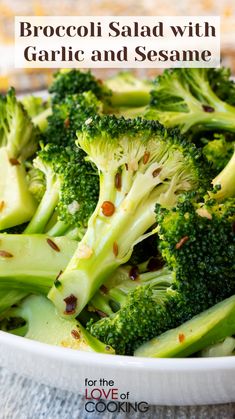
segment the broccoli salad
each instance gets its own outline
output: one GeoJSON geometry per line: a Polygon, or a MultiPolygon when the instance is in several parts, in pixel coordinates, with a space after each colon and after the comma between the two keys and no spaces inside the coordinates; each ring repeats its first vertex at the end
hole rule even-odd
{"type": "Polygon", "coordinates": [[[194,357],[226,356],[235,354],[235,86],[228,68],[213,69],[180,69],[166,70],[153,80],[142,80],[129,72],[123,72],[101,82],[90,71],[62,70],[55,74],[46,99],[31,95],[18,99],[13,88],[0,97],[0,330],[34,340],[77,350],[143,357],[194,357]]]}

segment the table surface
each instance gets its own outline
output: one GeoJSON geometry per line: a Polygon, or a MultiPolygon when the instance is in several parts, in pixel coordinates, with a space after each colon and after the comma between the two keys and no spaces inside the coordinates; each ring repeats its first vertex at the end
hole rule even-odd
{"type": "Polygon", "coordinates": [[[128,418],[141,419],[143,418],[156,419],[230,419],[235,418],[235,404],[216,405],[206,406],[173,407],[159,406],[151,406],[147,414],[103,414],[89,414],[84,411],[84,401],[83,397],[71,392],[64,391],[41,384],[29,379],[12,373],[4,368],[0,368],[0,419],[102,419],[121,419],[128,418]]]}

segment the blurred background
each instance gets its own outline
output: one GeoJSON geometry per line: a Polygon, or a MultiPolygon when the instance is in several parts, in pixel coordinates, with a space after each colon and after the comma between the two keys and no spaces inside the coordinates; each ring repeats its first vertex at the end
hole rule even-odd
{"type": "MultiPolygon", "coordinates": [[[[235,0],[182,0],[178,1],[164,0],[87,0],[0,0],[0,91],[4,91],[11,85],[15,86],[18,92],[43,89],[50,82],[52,71],[47,69],[14,69],[14,15],[21,15],[118,15],[197,15],[219,15],[221,18],[221,40],[222,64],[231,67],[232,72],[235,74],[235,0]]],[[[105,76],[104,72],[111,74],[116,70],[112,70],[96,69],[97,76],[105,76]]],[[[138,73],[156,74],[157,70],[139,70],[138,73]]]]}

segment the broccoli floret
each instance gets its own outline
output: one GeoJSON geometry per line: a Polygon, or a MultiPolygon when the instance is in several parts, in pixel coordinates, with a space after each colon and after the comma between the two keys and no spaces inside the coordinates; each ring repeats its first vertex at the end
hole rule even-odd
{"type": "Polygon", "coordinates": [[[28,170],[27,174],[28,188],[31,194],[33,195],[37,202],[40,202],[45,192],[46,188],[46,181],[45,176],[43,172],[32,165],[30,166],[32,167],[28,170]]]}
{"type": "Polygon", "coordinates": [[[231,79],[231,70],[228,68],[221,67],[209,72],[209,80],[212,88],[215,92],[218,97],[224,101],[225,101],[231,105],[235,106],[235,83],[233,79],[231,79]]]}
{"type": "Polygon", "coordinates": [[[34,125],[39,127],[40,131],[44,132],[47,127],[48,123],[48,122],[47,118],[51,115],[52,111],[50,102],[50,98],[46,101],[42,99],[42,98],[38,96],[28,95],[29,96],[25,96],[20,100],[28,114],[32,119],[34,125]]]}
{"type": "Polygon", "coordinates": [[[54,236],[64,235],[71,230],[75,229],[78,236],[83,235],[89,218],[93,211],[96,205],[98,197],[98,177],[89,162],[86,161],[84,152],[78,148],[72,147],[60,147],[56,145],[49,144],[39,152],[37,157],[34,161],[35,168],[43,172],[46,180],[46,190],[32,219],[25,230],[25,234],[45,233],[54,236]]]}
{"type": "Polygon", "coordinates": [[[29,95],[25,95],[21,100],[21,104],[22,103],[25,109],[30,117],[33,118],[40,114],[41,112],[45,111],[45,109],[49,107],[49,103],[44,101],[40,96],[29,95]]]}
{"type": "Polygon", "coordinates": [[[10,89],[5,97],[0,97],[0,113],[1,117],[0,124],[0,217],[0,230],[4,230],[11,227],[21,224],[30,220],[36,208],[36,203],[29,191],[26,176],[25,165],[24,167],[25,160],[33,155],[38,147],[39,135],[31,120],[24,109],[22,104],[16,100],[14,89],[10,89]]]}
{"type": "MultiPolygon", "coordinates": [[[[54,105],[52,116],[48,118],[48,127],[44,134],[44,143],[46,146],[39,152],[37,157],[34,161],[34,168],[39,169],[44,175],[46,183],[46,190],[34,216],[25,231],[30,234],[46,232],[54,236],[58,236],[67,233],[71,234],[71,238],[80,238],[84,233],[88,219],[96,206],[98,195],[98,174],[91,164],[85,158],[86,154],[82,150],[75,146],[76,133],[81,129],[83,123],[97,112],[100,107],[100,103],[92,93],[89,92],[84,94],[69,96],[62,102],[54,105]]],[[[30,187],[37,188],[32,190],[37,194],[38,188],[41,193],[41,182],[30,183],[30,187]]]]}
{"type": "Polygon", "coordinates": [[[206,158],[209,162],[215,174],[218,174],[226,165],[230,159],[233,153],[235,145],[235,140],[231,141],[227,141],[225,135],[221,134],[215,134],[212,140],[206,138],[200,140],[204,142],[203,149],[203,153],[206,158]]]}
{"type": "Polygon", "coordinates": [[[99,99],[103,98],[110,95],[110,91],[103,85],[102,81],[95,78],[90,71],[82,71],[74,69],[70,70],[64,69],[59,71],[54,74],[54,79],[52,84],[49,88],[49,92],[53,94],[53,98],[52,99],[53,103],[59,103],[64,100],[67,96],[81,93],[90,91],[99,99]]]}
{"type": "Polygon", "coordinates": [[[110,108],[115,108],[128,106],[135,107],[147,105],[150,99],[150,91],[153,86],[152,82],[145,80],[140,80],[132,74],[128,72],[122,72],[104,82],[94,77],[89,70],[86,72],[74,69],[72,70],[62,70],[54,74],[54,81],[48,91],[53,94],[53,103],[59,103],[65,99],[69,95],[91,91],[96,97],[102,101],[107,112],[110,113],[110,108]]]}
{"type": "MultiPolygon", "coordinates": [[[[140,346],[135,352],[134,356],[149,357],[186,357],[196,353],[209,345],[216,343],[230,335],[235,333],[235,295],[219,303],[194,317],[185,323],[174,329],[169,330],[159,336],[140,346]]],[[[233,350],[235,346],[234,342],[231,342],[226,349],[224,347],[224,352],[233,350]]],[[[214,356],[217,356],[219,350],[222,352],[221,344],[217,344],[217,348],[214,349],[214,356]]]]}
{"type": "Polygon", "coordinates": [[[115,315],[108,312],[109,317],[104,318],[95,323],[91,322],[88,326],[89,331],[102,341],[114,347],[117,352],[130,354],[142,344],[152,338],[180,325],[191,318],[235,293],[235,237],[234,232],[235,210],[235,201],[231,198],[221,203],[208,199],[204,205],[196,202],[196,198],[190,195],[172,209],[165,209],[158,204],[156,211],[160,241],[160,245],[163,256],[167,262],[168,268],[163,268],[163,272],[168,269],[172,271],[171,287],[161,291],[161,302],[156,303],[151,287],[138,286],[128,294],[127,298],[115,315]]]}
{"type": "Polygon", "coordinates": [[[155,224],[155,215],[154,210],[156,202],[168,207],[174,206],[180,194],[184,191],[199,188],[201,180],[205,181],[200,161],[201,157],[195,147],[186,143],[179,135],[177,131],[168,131],[156,121],[147,121],[139,118],[132,120],[119,119],[114,116],[101,116],[96,115],[84,124],[82,132],[78,134],[78,144],[84,150],[91,162],[95,164],[98,169],[100,177],[100,190],[98,204],[88,223],[87,231],[67,268],[60,278],[60,286],[52,288],[49,295],[63,316],[76,315],[80,312],[111,273],[120,265],[126,262],[130,258],[134,245],[141,241],[155,231],[145,232],[155,224]],[[66,300],[71,294],[74,299],[74,308],[71,313],[66,308],[66,300]]]}
{"type": "Polygon", "coordinates": [[[223,94],[228,83],[227,76],[222,71],[215,69],[194,69],[196,68],[186,69],[181,69],[167,70],[155,80],[155,89],[151,92],[152,96],[150,107],[145,116],[152,119],[157,119],[169,127],[179,126],[182,132],[204,130],[212,130],[216,131],[221,130],[235,132],[235,107],[229,104],[223,94]]]}
{"type": "Polygon", "coordinates": [[[122,307],[127,304],[129,294],[138,287],[141,286],[147,289],[151,289],[153,297],[157,301],[164,298],[166,289],[171,286],[172,278],[172,272],[166,267],[149,271],[147,266],[151,264],[152,259],[149,259],[146,263],[138,265],[125,265],[118,268],[108,279],[96,293],[90,301],[88,305],[88,310],[95,311],[102,317],[110,316],[111,317],[122,307]]]}
{"type": "Polygon", "coordinates": [[[45,144],[49,143],[67,146],[70,145],[74,145],[76,138],[76,132],[80,130],[83,123],[95,114],[102,112],[102,104],[92,92],[87,92],[80,94],[68,95],[58,103],[55,103],[52,108],[52,115],[48,117],[48,126],[44,134],[43,142],[45,144]]]}
{"type": "Polygon", "coordinates": [[[15,307],[9,310],[5,315],[0,325],[2,330],[8,331],[8,332],[26,337],[26,338],[50,344],[78,350],[83,351],[97,352],[109,354],[115,354],[112,348],[100,342],[88,333],[77,320],[65,320],[58,316],[54,307],[49,300],[42,296],[31,295],[25,299],[15,307]]]}

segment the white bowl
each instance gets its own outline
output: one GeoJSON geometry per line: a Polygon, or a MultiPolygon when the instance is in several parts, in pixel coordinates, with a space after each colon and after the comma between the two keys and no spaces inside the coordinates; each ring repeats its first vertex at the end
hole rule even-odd
{"type": "MultiPolygon", "coordinates": [[[[119,399],[121,394],[129,392],[129,401],[136,402],[144,401],[151,404],[172,405],[186,405],[223,403],[235,401],[235,357],[207,358],[163,359],[153,359],[134,357],[109,355],[81,352],[70,349],[52,346],[9,334],[4,332],[0,332],[0,365],[4,366],[17,373],[22,374],[46,384],[72,391],[85,395],[85,379],[97,380],[96,385],[87,388],[89,393],[95,387],[101,388],[99,379],[114,380],[113,388],[117,388],[119,399]]],[[[106,390],[112,388],[108,386],[106,390]]]]}

